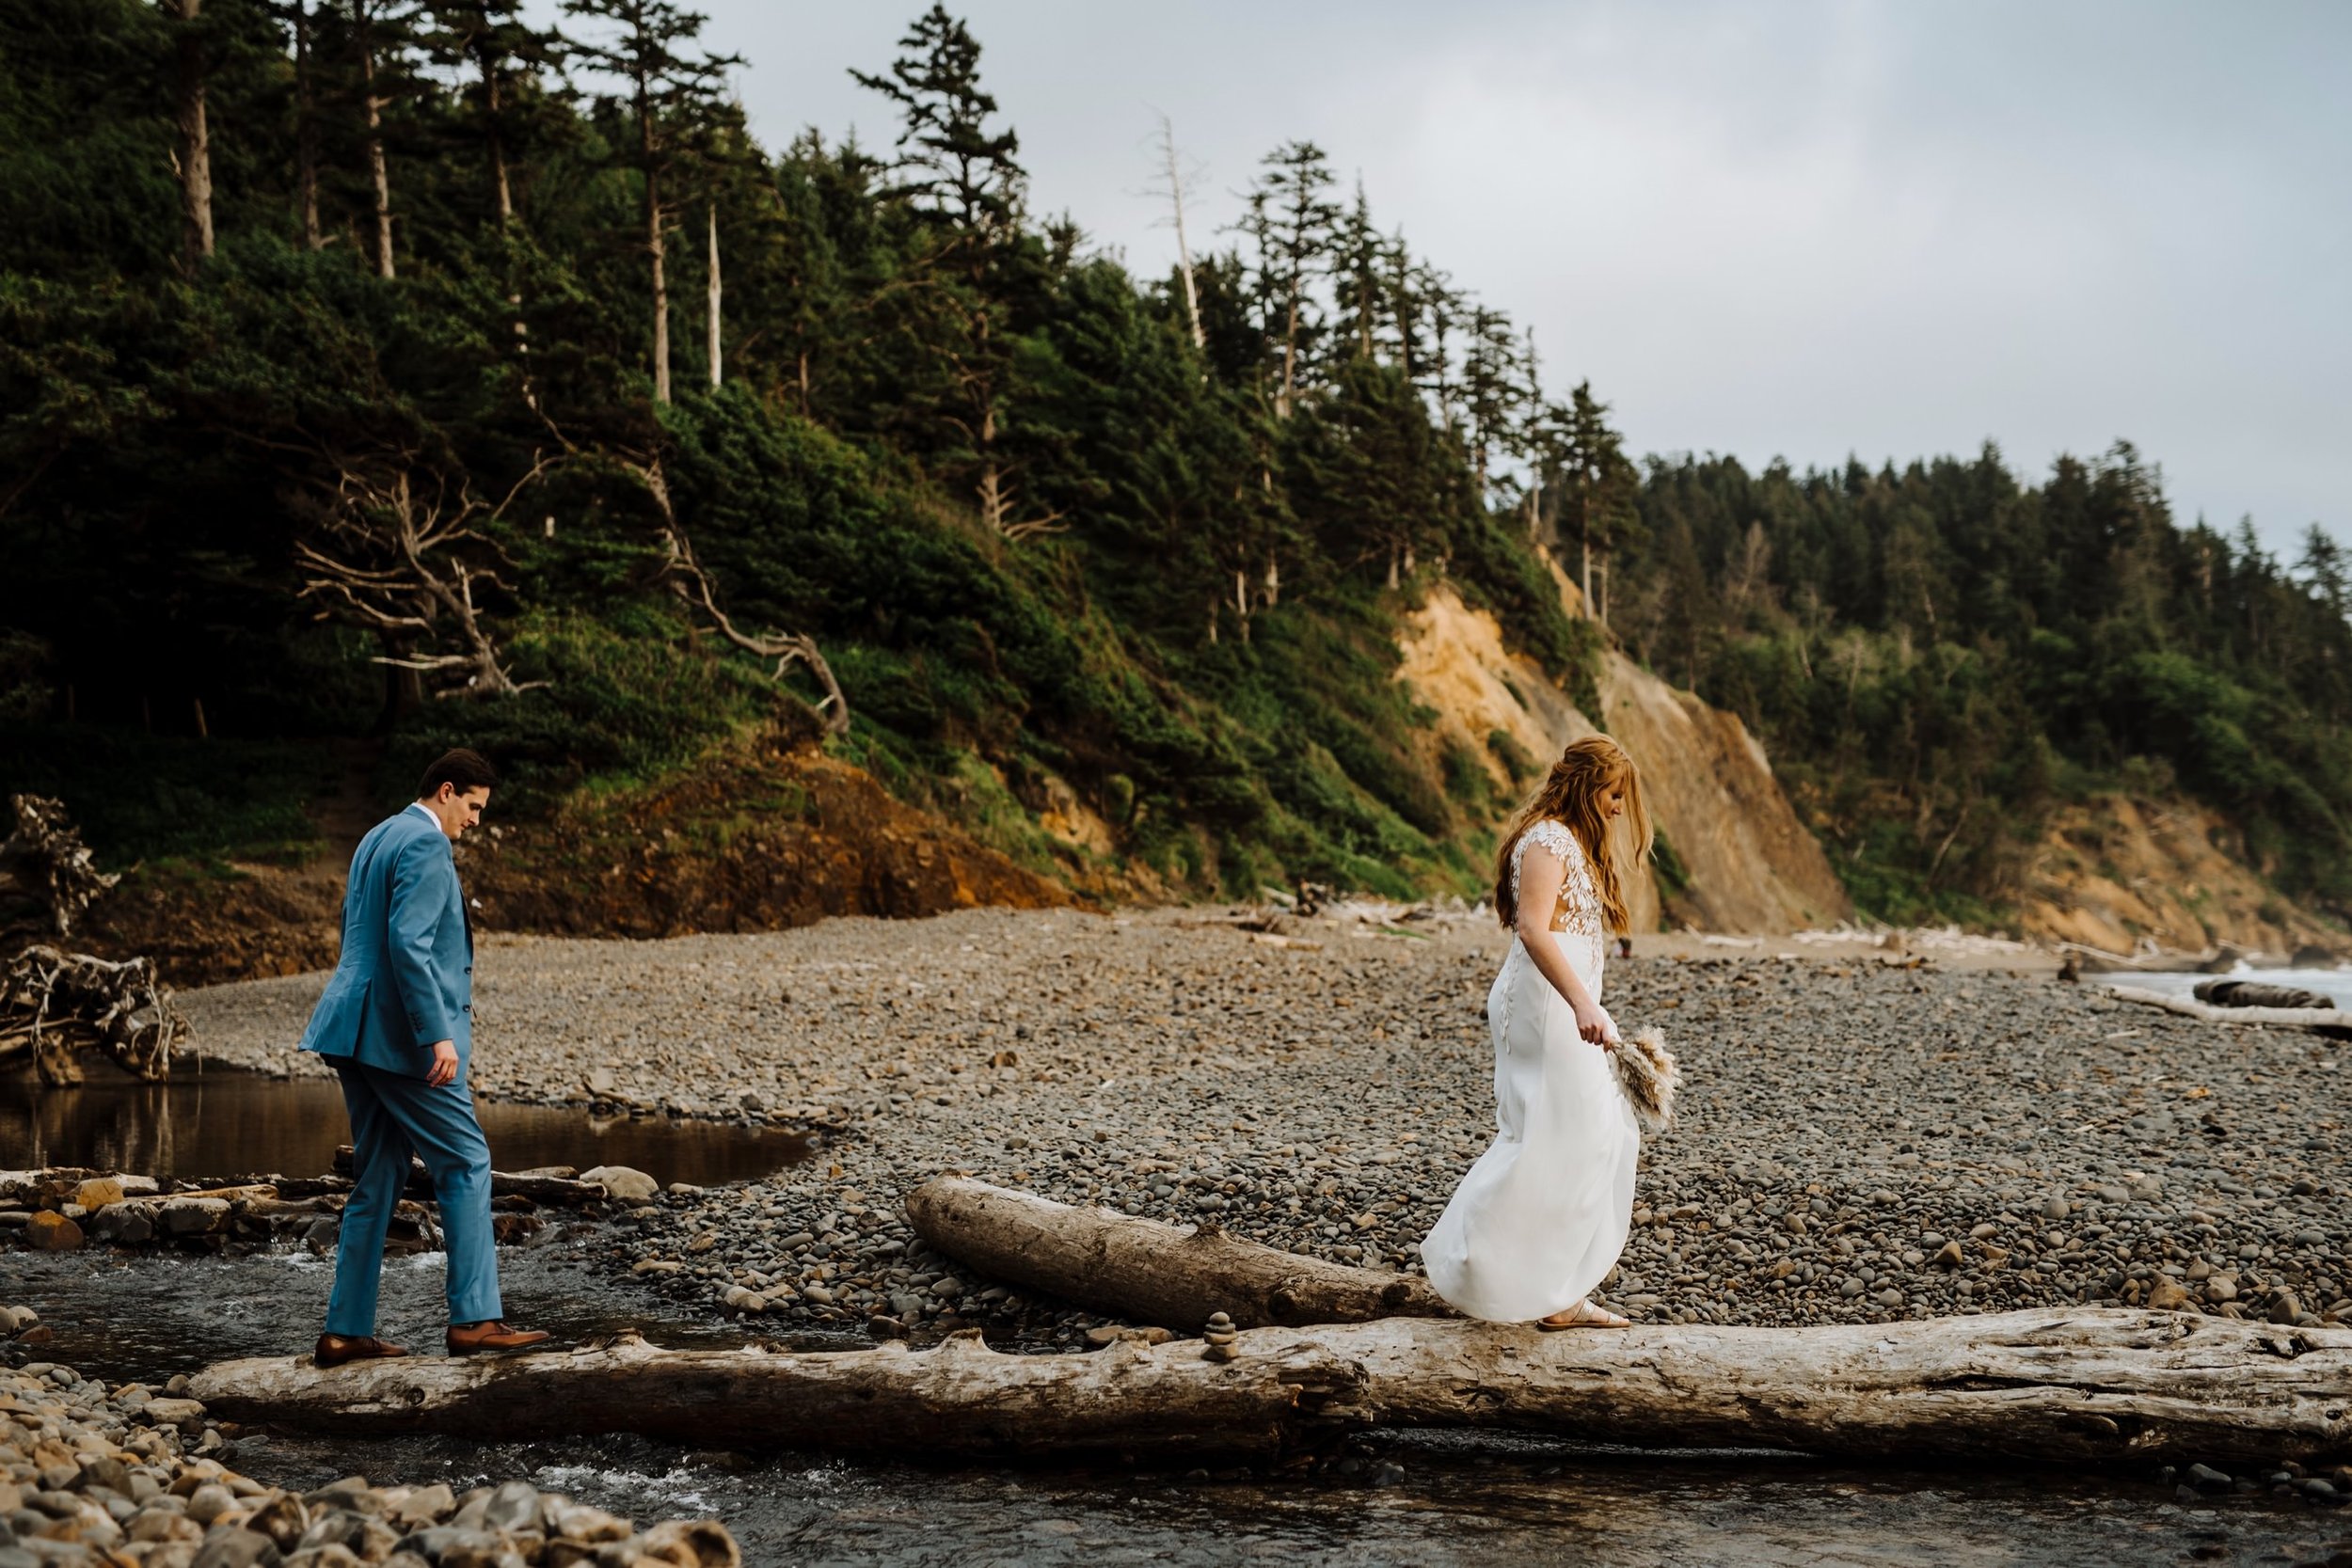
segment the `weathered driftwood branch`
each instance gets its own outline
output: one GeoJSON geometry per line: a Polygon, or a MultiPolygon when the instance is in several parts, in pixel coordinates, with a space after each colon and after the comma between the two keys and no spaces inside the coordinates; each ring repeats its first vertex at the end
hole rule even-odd
{"type": "Polygon", "coordinates": [[[188,1022],[158,978],[152,959],[143,957],[115,962],[37,944],[19,953],[0,980],[0,1068],[29,1056],[43,1083],[56,1086],[83,1082],[79,1053],[102,1050],[123,1069],[146,1080],[161,1080],[169,1076],[172,1050],[188,1035],[188,1022]]]}
{"type": "Polygon", "coordinates": [[[1200,1341],[1118,1342],[1092,1355],[1000,1355],[969,1331],[927,1353],[898,1347],[834,1353],[658,1351],[632,1336],[576,1352],[498,1360],[428,1358],[353,1364],[325,1373],[292,1356],[227,1362],[198,1374],[189,1392],[219,1418],[348,1435],[429,1431],[498,1440],[620,1432],[707,1445],[801,1447],[959,1457],[1097,1452],[1161,1462],[1214,1455],[1267,1460],[1373,1426],[1514,1429],[1652,1446],[1768,1446],[1842,1455],[2100,1462],[2330,1460],[2352,1452],[2352,1328],[2279,1328],[2192,1314],[2092,1308],[1806,1328],[1675,1326],[1545,1334],[1524,1326],[1412,1320],[1243,1332],[1232,1362],[1205,1360],[1200,1341]]]}
{"type": "Polygon", "coordinates": [[[1454,1316],[1453,1310],[1418,1276],[1349,1267],[1239,1240],[1212,1226],[1179,1227],[1099,1208],[1077,1208],[970,1179],[935,1178],[907,1196],[905,1209],[917,1233],[930,1244],[993,1276],[1122,1314],[1137,1322],[1190,1333],[1219,1309],[1242,1326],[1360,1322],[1381,1318],[1454,1316]]]}
{"type": "Polygon", "coordinates": [[[303,581],[297,596],[322,604],[321,618],[331,615],[399,641],[437,641],[451,626],[460,647],[413,656],[386,656],[374,661],[438,678],[438,696],[511,694],[543,683],[516,683],[505,668],[475,599],[475,584],[507,587],[485,559],[498,553],[476,523],[497,519],[548,467],[540,460],[496,503],[476,497],[468,479],[429,465],[414,451],[396,451],[358,457],[329,454],[337,475],[333,495],[314,503],[318,525],[294,548],[303,581]]]}
{"type": "Polygon", "coordinates": [[[61,800],[24,793],[9,797],[12,826],[8,839],[0,843],[0,892],[39,911],[39,922],[58,938],[70,937],[72,924],[101,894],[116,885],[120,876],[98,871],[91,852],[72,825],[61,800]]]}
{"type": "Polygon", "coordinates": [[[2191,990],[2196,1001],[2228,1008],[2261,1007],[2335,1010],[2336,1005],[2330,996],[2300,987],[2285,986],[2234,977],[2220,977],[2196,982],[2191,990]]]}
{"type": "MultiPolygon", "coordinates": [[[[539,1203],[577,1206],[606,1202],[612,1195],[603,1183],[545,1175],[492,1171],[491,1189],[493,1197],[522,1196],[539,1203]]],[[[422,1201],[432,1201],[437,1195],[425,1164],[412,1154],[409,1177],[403,1195],[422,1201]]],[[[331,1160],[332,1173],[347,1184],[355,1170],[355,1152],[352,1146],[339,1145],[331,1160]]]]}
{"type": "Polygon", "coordinates": [[[2118,999],[2207,1022],[2308,1029],[2333,1035],[2352,1036],[2352,1011],[2335,1008],[2290,1008],[2253,1006],[2222,1006],[2169,995],[2141,988],[2117,985],[2106,988],[2118,999]]]}
{"type": "Polygon", "coordinates": [[[804,633],[773,631],[755,635],[740,630],[718,603],[711,583],[697,560],[679,518],[659,458],[640,462],[622,458],[621,465],[653,502],[661,520],[664,562],[662,575],[676,596],[691,610],[699,610],[728,642],[757,657],[776,660],[771,676],[780,684],[794,666],[804,666],[824,689],[826,695],[814,705],[829,736],[847,733],[850,721],[847,697],[815,639],[804,633]]]}

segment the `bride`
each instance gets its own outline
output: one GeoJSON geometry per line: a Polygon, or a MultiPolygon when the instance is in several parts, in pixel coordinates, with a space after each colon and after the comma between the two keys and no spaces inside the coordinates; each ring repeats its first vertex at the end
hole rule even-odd
{"type": "Polygon", "coordinates": [[[1592,1305],[1587,1295],[1613,1267],[1629,1236],[1640,1134],[1612,1067],[1618,1029],[1601,1004],[1605,925],[1623,931],[1628,920],[1612,840],[1613,825],[1625,816],[1635,864],[1648,855],[1652,836],[1634,763],[1613,739],[1597,734],[1570,744],[1514,821],[1498,852],[1494,902],[1499,917],[1516,934],[1486,1002],[1495,1055],[1498,1137],[1467,1174],[1422,1248],[1429,1280],[1448,1302],[1473,1317],[1555,1328],[1627,1325],[1628,1320],[1592,1305]]]}

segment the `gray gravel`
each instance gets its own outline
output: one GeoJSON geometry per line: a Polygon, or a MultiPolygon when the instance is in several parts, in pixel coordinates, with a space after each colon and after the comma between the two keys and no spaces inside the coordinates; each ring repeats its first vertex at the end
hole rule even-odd
{"type": "MultiPolygon", "coordinates": [[[[920,1340],[970,1322],[1037,1347],[1081,1346],[1101,1317],[1011,1292],[929,1253],[903,1226],[899,1195],[947,1169],[1166,1220],[1213,1215],[1240,1236],[1345,1261],[1401,1268],[1492,1131],[1491,1058],[1481,1006],[1504,939],[1482,920],[1403,937],[1333,920],[1293,925],[1321,948],[1276,947],[1178,911],[1116,917],[976,910],[924,922],[836,921],[791,932],[641,942],[501,939],[483,948],[475,1085],[485,1094],[836,1126],[818,1160],[748,1187],[672,1195],[641,1210],[615,1259],[786,1337],[904,1332],[920,1340]]],[[[1793,1323],[1878,1321],[2083,1301],[2162,1305],[2291,1321],[2352,1318],[2352,1150],[2337,1043],[2301,1033],[2200,1024],[2039,975],[1763,958],[1636,959],[1611,964],[1608,1000],[1622,1025],[1661,1027],[1687,1072],[1680,1127],[1645,1150],[1633,1241],[1602,1298],[1644,1321],[1793,1323]]],[[[306,1070],[290,1051],[322,976],[215,988],[186,998],[208,1053],[275,1070],[306,1070]]]]}

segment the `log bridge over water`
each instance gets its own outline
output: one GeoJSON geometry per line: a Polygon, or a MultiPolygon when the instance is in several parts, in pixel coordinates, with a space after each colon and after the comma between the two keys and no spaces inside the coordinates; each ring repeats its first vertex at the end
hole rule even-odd
{"type": "Polygon", "coordinates": [[[501,1359],[405,1358],[317,1370],[305,1356],[230,1361],[199,1373],[188,1392],[223,1419],[345,1434],[434,1432],[501,1440],[625,1432],[705,1446],[802,1448],[943,1458],[1093,1455],[1137,1463],[1272,1462],[1380,1427],[1505,1429],[1647,1447],[1775,1447],[1846,1457],[2158,1463],[2352,1460],[2352,1327],[2276,1325],[2155,1309],[2066,1307],[1900,1323],[1793,1327],[1677,1325],[1558,1332],[1409,1313],[1437,1311],[1416,1282],[970,1182],[933,1183],[909,1197],[918,1227],[1027,1284],[1053,1278],[1070,1299],[1146,1301],[1195,1331],[1216,1309],[1254,1326],[1207,1341],[1135,1334],[1085,1355],[999,1354],[969,1329],[930,1349],[664,1351],[632,1334],[571,1351],[501,1359]],[[1127,1267],[1119,1277],[1085,1272],[1116,1259],[1127,1267]]]}

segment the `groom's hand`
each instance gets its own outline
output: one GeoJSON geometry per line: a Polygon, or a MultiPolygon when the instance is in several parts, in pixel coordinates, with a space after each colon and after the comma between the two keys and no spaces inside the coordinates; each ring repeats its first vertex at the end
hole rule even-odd
{"type": "Polygon", "coordinates": [[[430,1086],[440,1086],[453,1083],[457,1074],[459,1063],[453,1040],[447,1039],[437,1042],[433,1047],[433,1064],[426,1080],[430,1086]]]}

